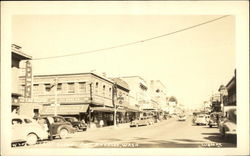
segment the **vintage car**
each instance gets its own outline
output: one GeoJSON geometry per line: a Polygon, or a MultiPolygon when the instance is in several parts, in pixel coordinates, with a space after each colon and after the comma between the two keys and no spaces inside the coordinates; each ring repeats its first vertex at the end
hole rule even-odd
{"type": "Polygon", "coordinates": [[[226,138],[226,136],[231,135],[236,135],[236,123],[237,119],[236,108],[232,108],[228,110],[227,110],[225,114],[225,117],[222,122],[221,122],[219,127],[220,133],[223,138],[226,138]]]}
{"type": "Polygon", "coordinates": [[[38,117],[37,119],[39,123],[47,124],[48,126],[48,131],[50,135],[50,139],[52,137],[54,138],[58,136],[59,137],[62,139],[66,138],[70,133],[74,133],[76,130],[77,129],[73,128],[71,123],[66,121],[62,116],[44,116],[42,117],[38,117]],[[45,123],[42,122],[46,121],[45,122],[45,123]]]}
{"type": "Polygon", "coordinates": [[[76,128],[77,131],[81,131],[79,130],[86,131],[87,129],[87,124],[82,121],[79,121],[77,118],[73,117],[64,117],[65,120],[71,123],[74,128],[76,128]]]}
{"type": "Polygon", "coordinates": [[[186,121],[186,116],[184,115],[179,115],[178,120],[179,121],[186,121]]]}
{"type": "Polygon", "coordinates": [[[139,118],[138,118],[130,123],[130,127],[131,127],[146,126],[154,123],[153,122],[152,120],[151,120],[147,117],[141,117],[139,118]]]}
{"type": "Polygon", "coordinates": [[[44,128],[38,124],[38,122],[33,119],[29,117],[18,115],[12,115],[12,136],[11,140],[12,146],[15,146],[20,143],[23,143],[27,145],[33,145],[37,143],[39,139],[40,140],[43,140],[48,139],[48,134],[44,128]]]}
{"type": "Polygon", "coordinates": [[[210,128],[214,126],[218,126],[219,122],[219,119],[222,113],[223,112],[214,112],[212,113],[211,113],[209,118],[208,125],[210,128]]]}
{"type": "Polygon", "coordinates": [[[207,125],[209,120],[209,115],[205,114],[198,114],[195,119],[194,122],[196,125],[207,125]]]}

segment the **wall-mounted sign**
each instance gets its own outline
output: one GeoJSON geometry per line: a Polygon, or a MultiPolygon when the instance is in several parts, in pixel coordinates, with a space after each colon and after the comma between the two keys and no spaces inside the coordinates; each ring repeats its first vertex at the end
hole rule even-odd
{"type": "Polygon", "coordinates": [[[32,72],[31,63],[28,61],[26,61],[25,76],[25,81],[24,96],[26,98],[31,98],[31,94],[32,92],[31,88],[32,84],[32,72]]]}

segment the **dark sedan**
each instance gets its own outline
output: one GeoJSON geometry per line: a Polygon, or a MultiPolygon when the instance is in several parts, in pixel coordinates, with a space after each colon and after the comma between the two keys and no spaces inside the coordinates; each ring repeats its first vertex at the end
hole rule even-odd
{"type": "Polygon", "coordinates": [[[79,121],[77,118],[73,117],[64,117],[66,121],[70,122],[74,128],[78,131],[86,131],[87,129],[87,124],[82,121],[79,121]]]}

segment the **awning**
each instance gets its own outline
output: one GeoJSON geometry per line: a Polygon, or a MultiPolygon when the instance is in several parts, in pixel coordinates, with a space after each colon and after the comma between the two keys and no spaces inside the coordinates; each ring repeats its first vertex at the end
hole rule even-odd
{"type": "Polygon", "coordinates": [[[127,112],[140,112],[140,111],[137,107],[128,105],[127,108],[127,112]]]}
{"type": "Polygon", "coordinates": [[[91,110],[95,111],[104,112],[114,112],[114,108],[106,107],[91,107],[91,110]]]}
{"type": "MultiPolygon", "coordinates": [[[[115,112],[114,108],[106,107],[91,107],[91,110],[95,111],[104,112],[114,112],[114,110],[115,112]]],[[[119,112],[121,112],[125,113],[127,111],[123,109],[119,109],[119,108],[115,111],[119,112]]]]}
{"type": "MultiPolygon", "coordinates": [[[[87,112],[87,110],[89,106],[89,105],[84,104],[82,105],[63,105],[57,106],[57,114],[62,115],[71,115],[76,114],[83,113],[87,112]]],[[[54,114],[55,110],[55,106],[43,106],[43,107],[40,113],[42,115],[49,115],[54,114]]]]}

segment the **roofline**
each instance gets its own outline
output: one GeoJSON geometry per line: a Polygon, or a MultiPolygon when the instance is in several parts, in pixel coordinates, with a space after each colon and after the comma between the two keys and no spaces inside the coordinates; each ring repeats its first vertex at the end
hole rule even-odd
{"type": "Polygon", "coordinates": [[[167,87],[159,80],[152,80],[150,81],[155,81],[160,83],[165,89],[167,87]]]}
{"type": "Polygon", "coordinates": [[[236,80],[236,77],[234,75],[227,84],[226,87],[228,88],[231,83],[235,80],[236,80]]]}
{"type": "Polygon", "coordinates": [[[108,79],[103,77],[91,72],[87,73],[73,73],[59,74],[55,74],[41,75],[35,75],[32,77],[40,77],[55,76],[61,76],[76,75],[84,75],[89,74],[97,77],[107,81],[113,84],[114,84],[114,82],[108,79]]]}
{"type": "Polygon", "coordinates": [[[141,79],[143,81],[145,81],[143,82],[147,84],[146,80],[144,79],[140,76],[122,76],[117,78],[130,78],[137,77],[141,79]]]}

